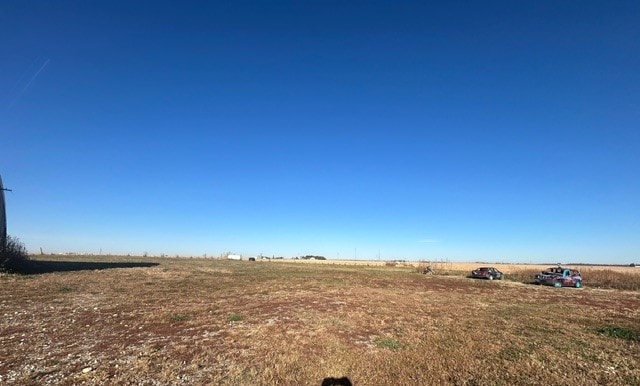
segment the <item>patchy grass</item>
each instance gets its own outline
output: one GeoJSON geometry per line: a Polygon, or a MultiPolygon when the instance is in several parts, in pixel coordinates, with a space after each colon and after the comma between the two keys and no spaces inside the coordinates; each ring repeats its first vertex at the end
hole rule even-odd
{"type": "Polygon", "coordinates": [[[180,322],[185,321],[189,319],[189,315],[188,314],[180,313],[175,313],[177,314],[172,314],[170,318],[171,321],[180,322]]]}
{"type": "Polygon", "coordinates": [[[598,332],[604,335],[611,337],[623,339],[631,341],[640,341],[640,332],[637,332],[628,328],[622,327],[605,326],[597,329],[598,332]]]}
{"type": "Polygon", "coordinates": [[[381,338],[376,340],[376,345],[379,347],[383,348],[396,349],[400,349],[403,345],[398,341],[392,338],[381,338]]]}
{"type": "MultiPolygon", "coordinates": [[[[401,384],[485,384],[511,385],[546,384],[583,385],[599,384],[626,385],[640,384],[640,344],[633,326],[640,326],[640,291],[600,289],[591,286],[578,290],[526,285],[516,281],[486,281],[466,279],[461,275],[419,275],[412,266],[312,264],[288,262],[242,262],[196,259],[126,259],[97,257],[59,257],[60,263],[48,262],[44,275],[0,275],[0,384],[51,384],[72,385],[131,384],[320,385],[324,378],[345,376],[356,385],[401,384]]],[[[436,271],[453,272],[456,267],[433,264],[436,271]]]]}

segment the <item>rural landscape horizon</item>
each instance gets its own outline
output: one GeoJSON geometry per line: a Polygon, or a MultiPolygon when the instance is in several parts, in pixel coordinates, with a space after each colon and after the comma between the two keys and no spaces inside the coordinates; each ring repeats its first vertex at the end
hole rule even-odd
{"type": "Polygon", "coordinates": [[[2,0],[0,8],[0,385],[302,385],[307,386],[478,385],[640,385],[640,1],[591,1],[332,1],[2,0]]]}
{"type": "Polygon", "coordinates": [[[232,252],[225,252],[218,254],[186,255],[174,254],[151,254],[146,252],[140,253],[113,253],[51,252],[29,253],[34,258],[50,256],[65,256],[72,259],[76,257],[88,257],[125,258],[129,257],[138,259],[145,258],[209,259],[223,260],[228,259],[228,255],[234,255],[245,261],[250,259],[290,261],[305,260],[321,260],[326,262],[363,264],[383,264],[391,262],[401,263],[405,262],[410,264],[425,263],[463,265],[475,265],[479,264],[490,265],[537,266],[549,266],[560,265],[602,267],[640,267],[639,263],[632,261],[628,263],[617,263],[613,262],[599,263],[584,261],[562,260],[543,260],[517,261],[489,259],[479,260],[454,260],[443,258],[426,259],[412,258],[381,258],[375,257],[371,258],[357,257],[334,258],[318,255],[281,256],[277,255],[249,254],[236,254],[232,252]]]}

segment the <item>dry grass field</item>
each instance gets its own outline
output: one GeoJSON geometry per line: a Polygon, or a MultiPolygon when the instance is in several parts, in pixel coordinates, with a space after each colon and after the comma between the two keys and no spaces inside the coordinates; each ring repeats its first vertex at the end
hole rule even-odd
{"type": "MultiPolygon", "coordinates": [[[[166,385],[220,384],[229,385],[320,385],[325,377],[348,377],[354,385],[416,385],[439,384],[472,385],[556,384],[571,385],[640,385],[640,291],[592,287],[586,274],[584,289],[531,286],[518,281],[485,281],[468,279],[461,275],[420,275],[413,266],[313,264],[185,259],[153,259],[76,257],[42,264],[45,274],[0,276],[0,384],[40,385],[113,384],[166,385]]],[[[640,280],[635,271],[617,273],[630,280],[640,280]]]]}

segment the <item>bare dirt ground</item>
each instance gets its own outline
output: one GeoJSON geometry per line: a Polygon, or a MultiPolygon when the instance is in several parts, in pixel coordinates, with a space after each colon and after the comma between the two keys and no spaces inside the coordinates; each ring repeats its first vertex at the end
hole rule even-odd
{"type": "Polygon", "coordinates": [[[542,287],[513,282],[471,280],[460,276],[427,276],[416,273],[413,267],[398,267],[204,260],[200,259],[144,259],[144,265],[133,259],[74,257],[71,263],[57,262],[46,273],[30,275],[3,275],[0,280],[0,384],[40,385],[115,384],[166,385],[220,384],[239,385],[320,385],[325,377],[348,377],[354,385],[412,384],[443,384],[476,385],[491,384],[640,385],[640,292],[589,288],[587,280],[583,289],[542,287]]]}

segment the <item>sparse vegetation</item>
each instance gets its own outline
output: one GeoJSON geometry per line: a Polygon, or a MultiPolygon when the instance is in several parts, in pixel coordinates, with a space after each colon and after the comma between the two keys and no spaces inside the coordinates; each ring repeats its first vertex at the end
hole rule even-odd
{"type": "Polygon", "coordinates": [[[381,338],[376,340],[376,345],[379,347],[383,348],[396,349],[400,349],[402,346],[400,342],[392,338],[381,338]]]}
{"type": "Polygon", "coordinates": [[[640,342],[640,332],[637,332],[628,328],[623,327],[605,326],[597,329],[598,332],[604,335],[611,337],[640,342]]]}
{"type": "Polygon", "coordinates": [[[185,321],[189,319],[189,315],[184,313],[174,313],[176,314],[172,314],[170,319],[173,321],[180,322],[185,321]]]}
{"type": "MultiPolygon", "coordinates": [[[[160,265],[126,264],[121,257],[60,257],[59,271],[33,275],[2,275],[0,282],[8,290],[0,291],[0,358],[0,384],[138,384],[319,385],[326,377],[347,376],[355,385],[401,384],[561,384],[574,385],[597,384],[626,385],[640,384],[640,344],[635,327],[640,325],[640,291],[599,290],[589,286],[579,290],[528,285],[515,281],[482,281],[466,279],[463,274],[425,278],[409,266],[385,267],[382,261],[372,266],[303,261],[242,264],[234,261],[203,259],[145,259],[160,265]],[[563,317],[555,317],[560,304],[563,317]]],[[[438,270],[466,272],[465,267],[432,265],[438,270]]]]}

